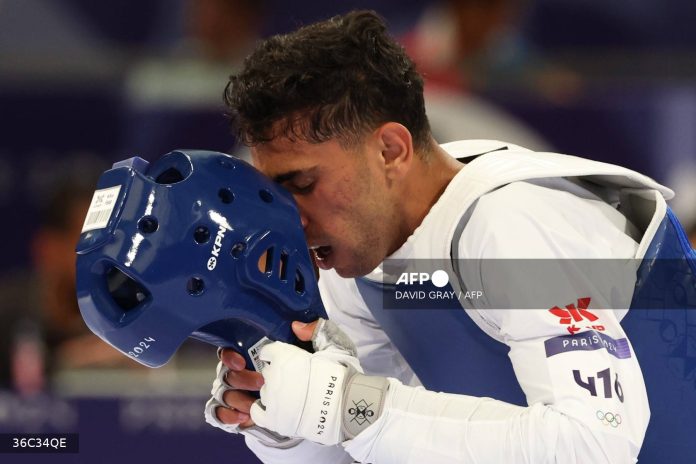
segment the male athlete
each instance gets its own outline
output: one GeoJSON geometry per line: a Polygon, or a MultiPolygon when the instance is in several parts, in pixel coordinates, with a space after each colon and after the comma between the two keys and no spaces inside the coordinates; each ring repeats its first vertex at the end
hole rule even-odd
{"type": "Polygon", "coordinates": [[[265,462],[480,463],[635,463],[651,416],[638,358],[620,323],[634,293],[635,276],[608,278],[574,267],[572,259],[641,260],[649,246],[672,192],[646,177],[624,168],[562,155],[537,153],[499,141],[463,141],[440,145],[431,136],[423,102],[423,82],[411,61],[387,33],[383,21],[372,12],[354,12],[263,41],[227,85],[225,96],[238,136],[250,146],[255,166],[295,195],[307,239],[320,269],[319,289],[331,323],[294,324],[293,329],[300,339],[314,341],[314,354],[277,341],[262,348],[263,372],[253,372],[233,350],[222,350],[212,397],[206,408],[206,420],[224,430],[245,434],[248,446],[265,462]],[[386,259],[406,265],[413,259],[435,259],[453,263],[449,279],[452,288],[481,290],[482,297],[459,311],[390,311],[379,307],[393,277],[384,265],[386,259]],[[486,264],[501,258],[558,261],[552,279],[486,264]],[[472,268],[458,266],[462,260],[479,263],[472,268]]]}

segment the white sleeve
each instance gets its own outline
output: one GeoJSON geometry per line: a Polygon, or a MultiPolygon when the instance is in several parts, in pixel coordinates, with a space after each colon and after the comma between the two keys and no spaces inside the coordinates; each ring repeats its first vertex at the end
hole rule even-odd
{"type": "MultiPolygon", "coordinates": [[[[392,378],[383,414],[375,423],[347,444],[346,448],[358,461],[376,463],[565,463],[630,463],[636,461],[649,418],[646,390],[638,362],[614,311],[609,304],[621,304],[631,294],[626,281],[586,278],[577,280],[572,273],[564,278],[562,265],[554,281],[552,293],[542,282],[518,284],[519,274],[501,275],[499,268],[492,277],[483,263],[480,269],[462,278],[477,279],[493,308],[502,298],[506,303],[545,292],[563,296],[555,304],[563,311],[572,302],[581,321],[576,321],[570,312],[567,319],[551,312],[552,305],[537,309],[479,310],[479,314],[496,332],[497,338],[511,347],[509,354],[518,380],[527,397],[528,407],[516,406],[493,399],[431,392],[420,388],[407,387],[392,378]],[[579,312],[579,298],[591,299],[589,307],[579,312]],[[567,330],[576,322],[578,331],[567,330]]],[[[628,227],[610,206],[561,191],[555,192],[530,184],[508,186],[480,200],[460,241],[460,255],[469,258],[536,257],[543,258],[632,257],[637,245],[624,231],[628,227]]]]}
{"type": "Polygon", "coordinates": [[[339,445],[331,446],[325,446],[306,440],[291,448],[285,449],[274,448],[266,446],[255,438],[247,435],[245,439],[248,448],[265,464],[304,464],[308,463],[325,464],[348,464],[353,462],[353,458],[339,445]]]}

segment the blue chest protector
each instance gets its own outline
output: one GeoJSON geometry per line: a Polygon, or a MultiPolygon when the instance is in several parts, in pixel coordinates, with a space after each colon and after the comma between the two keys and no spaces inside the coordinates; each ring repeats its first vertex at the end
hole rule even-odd
{"type": "MultiPolygon", "coordinates": [[[[692,250],[681,226],[672,212],[668,210],[639,268],[631,307],[622,324],[631,341],[643,373],[650,402],[651,419],[640,455],[640,463],[679,463],[696,462],[696,339],[696,310],[696,282],[696,251],[692,250]]],[[[393,293],[395,288],[359,277],[356,281],[359,292],[376,319],[428,390],[490,397],[518,405],[526,405],[526,399],[516,379],[508,354],[509,348],[485,334],[463,310],[384,310],[383,305],[383,292],[393,293]],[[444,350],[441,340],[446,340],[447,346],[444,350]]]]}

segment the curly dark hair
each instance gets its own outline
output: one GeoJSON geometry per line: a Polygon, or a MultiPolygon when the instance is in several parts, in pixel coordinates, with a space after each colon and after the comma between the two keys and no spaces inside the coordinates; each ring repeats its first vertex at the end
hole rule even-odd
{"type": "Polygon", "coordinates": [[[263,143],[282,136],[318,144],[335,137],[345,146],[352,146],[360,142],[367,132],[388,121],[400,122],[411,132],[416,150],[427,154],[430,142],[430,127],[425,113],[422,79],[402,47],[389,36],[384,21],[373,11],[355,11],[310,25],[289,34],[272,36],[261,43],[245,60],[243,69],[239,74],[231,76],[224,93],[224,100],[229,109],[232,127],[240,141],[248,145],[263,143]]]}

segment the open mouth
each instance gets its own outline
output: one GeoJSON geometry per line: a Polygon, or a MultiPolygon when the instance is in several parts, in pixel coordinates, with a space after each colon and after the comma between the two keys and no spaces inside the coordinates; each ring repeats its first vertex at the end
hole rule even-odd
{"type": "Polygon", "coordinates": [[[323,261],[328,258],[332,251],[332,250],[331,246],[318,246],[320,247],[313,248],[313,250],[315,254],[316,259],[320,261],[323,261]]]}
{"type": "Polygon", "coordinates": [[[326,270],[330,268],[330,260],[333,251],[331,246],[326,245],[322,246],[316,246],[310,248],[314,254],[316,261],[318,267],[322,269],[326,270]]]}

